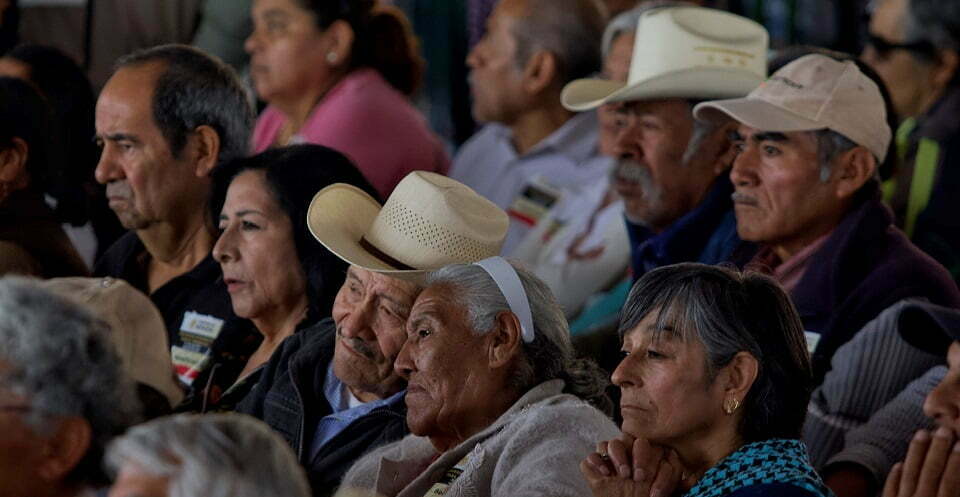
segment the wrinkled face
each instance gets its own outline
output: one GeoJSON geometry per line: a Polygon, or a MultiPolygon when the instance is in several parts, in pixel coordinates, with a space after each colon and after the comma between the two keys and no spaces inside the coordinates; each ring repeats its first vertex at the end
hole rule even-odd
{"type": "Polygon", "coordinates": [[[161,131],[155,123],[151,107],[154,84],[161,66],[155,62],[119,69],[102,90],[96,106],[96,138],[103,150],[96,171],[96,181],[106,185],[106,194],[111,208],[117,215],[122,225],[128,229],[144,229],[179,215],[197,210],[197,200],[205,197],[207,183],[198,178],[197,171],[186,157],[178,158],[174,157],[161,131]]]}
{"type": "MultiPolygon", "coordinates": [[[[285,99],[295,99],[313,88],[326,86],[325,82],[331,77],[330,66],[326,59],[329,51],[324,35],[317,26],[314,14],[302,7],[295,0],[255,0],[252,10],[254,29],[245,44],[246,51],[251,55],[250,72],[259,97],[268,102],[285,99]]],[[[338,54],[342,59],[347,54],[338,54]]]]}
{"type": "Polygon", "coordinates": [[[833,192],[835,174],[826,182],[821,182],[817,140],[812,132],[771,133],[740,125],[734,145],[738,153],[729,177],[735,186],[734,201],[738,234],[742,240],[788,246],[805,239],[813,232],[819,232],[818,228],[824,219],[832,218],[835,211],[842,208],[833,192]]]}
{"type": "Polygon", "coordinates": [[[416,301],[407,324],[407,340],[396,362],[396,369],[408,382],[406,401],[408,410],[407,423],[412,433],[422,436],[462,439],[460,427],[466,425],[471,417],[485,412],[490,400],[477,395],[478,386],[490,383],[488,367],[485,363],[486,337],[475,335],[469,325],[466,309],[453,299],[454,289],[444,285],[434,285],[423,291],[416,301]]]}
{"type": "Polygon", "coordinates": [[[363,269],[352,265],[348,270],[346,279],[335,299],[332,315],[337,327],[337,336],[334,359],[334,372],[354,393],[363,392],[382,398],[399,391],[404,383],[394,372],[393,364],[406,338],[405,324],[418,291],[414,284],[363,269]]]}
{"type": "Polygon", "coordinates": [[[228,188],[219,221],[220,236],[213,249],[213,255],[221,266],[234,311],[238,316],[250,319],[268,319],[281,321],[292,313],[305,311],[307,307],[306,280],[294,242],[291,220],[278,204],[262,170],[248,170],[236,176],[228,188]]]}
{"type": "MultiPolygon", "coordinates": [[[[617,36],[612,43],[604,63],[604,77],[613,81],[626,82],[632,55],[635,36],[632,32],[627,32],[617,36]]],[[[599,149],[604,155],[615,156],[615,146],[619,131],[617,111],[618,104],[606,104],[597,109],[600,128],[599,139],[599,149]]]]}
{"type": "Polygon", "coordinates": [[[517,117],[523,109],[522,71],[516,63],[517,42],[513,32],[523,11],[525,0],[501,0],[488,19],[486,33],[467,56],[467,64],[471,70],[469,76],[473,101],[473,117],[481,122],[498,122],[510,125],[517,117]]]}
{"type": "Polygon", "coordinates": [[[694,157],[685,164],[684,154],[693,134],[694,124],[689,105],[686,101],[678,99],[627,102],[617,108],[617,125],[619,129],[614,149],[619,162],[613,171],[613,185],[624,200],[626,214],[631,221],[660,231],[693,208],[715,176],[701,165],[702,157],[694,157]]]}
{"type": "Polygon", "coordinates": [[[133,463],[127,463],[121,468],[116,480],[110,489],[107,497],[167,497],[169,489],[169,477],[160,477],[152,475],[133,463]]]}
{"type": "MultiPolygon", "coordinates": [[[[890,93],[894,108],[898,115],[904,118],[921,114],[925,110],[928,95],[931,90],[932,65],[928,62],[920,59],[914,52],[904,49],[879,50],[869,43],[860,57],[877,72],[886,85],[890,93]]],[[[894,44],[912,42],[916,40],[907,40],[903,22],[909,0],[881,0],[878,4],[871,18],[869,30],[872,35],[894,44]]]]}
{"type": "Polygon", "coordinates": [[[43,452],[46,445],[44,439],[36,433],[32,427],[25,422],[24,417],[29,409],[29,401],[0,386],[0,450],[0,495],[14,497],[29,497],[35,495],[43,495],[52,490],[57,482],[47,481],[38,473],[45,461],[43,452]]]}
{"type": "Polygon", "coordinates": [[[705,349],[697,339],[684,341],[672,330],[666,329],[656,333],[657,310],[647,314],[634,329],[625,334],[622,349],[625,356],[612,375],[612,382],[621,388],[622,431],[638,438],[645,438],[655,443],[672,446],[698,439],[712,432],[724,415],[722,407],[724,393],[719,383],[711,381],[708,375],[705,349]]]}
{"type": "Polygon", "coordinates": [[[960,437],[960,342],[954,341],[951,345],[948,352],[948,361],[949,369],[947,374],[937,387],[928,394],[923,407],[926,414],[935,420],[938,425],[952,429],[955,436],[960,437]]]}

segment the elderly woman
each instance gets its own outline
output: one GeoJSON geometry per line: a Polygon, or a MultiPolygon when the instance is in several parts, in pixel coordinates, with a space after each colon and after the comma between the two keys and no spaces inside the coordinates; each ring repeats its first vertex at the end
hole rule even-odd
{"type": "Polygon", "coordinates": [[[235,314],[252,322],[262,337],[262,342],[251,345],[252,353],[246,357],[218,357],[195,384],[208,386],[186,400],[180,409],[193,411],[232,410],[257,382],[261,368],[285,338],[329,315],[336,294],[344,280],[347,265],[314,240],[305,227],[309,204],[316,192],[333,183],[347,183],[374,194],[373,189],[347,158],[332,149],[316,145],[299,145],[270,151],[228,163],[213,172],[209,214],[222,232],[213,249],[213,256],[220,264],[235,314]]]}
{"type": "Polygon", "coordinates": [[[0,496],[21,496],[78,497],[107,482],[100,463],[105,448],[111,439],[136,421],[137,405],[132,381],[124,375],[119,358],[111,342],[107,326],[78,305],[42,289],[34,281],[13,277],[0,278],[0,428],[0,496]]]}
{"type": "Polygon", "coordinates": [[[662,267],[647,274],[635,284],[624,308],[620,328],[625,356],[613,375],[613,382],[622,389],[622,437],[599,444],[598,451],[587,458],[581,466],[595,496],[634,495],[670,495],[678,485],[684,496],[832,496],[809,464],[804,445],[798,440],[811,390],[811,367],[798,315],[783,290],[769,278],[756,274],[742,274],[728,269],[691,263],[662,267]]]}
{"type": "Polygon", "coordinates": [[[577,464],[598,441],[616,434],[616,428],[607,416],[589,404],[608,405],[601,371],[590,361],[574,360],[567,326],[559,307],[546,285],[527,271],[515,268],[496,256],[471,265],[451,265],[429,276],[426,289],[417,298],[407,322],[407,339],[396,360],[395,368],[408,382],[406,399],[408,424],[412,435],[376,450],[359,460],[344,478],[340,492],[373,492],[387,496],[498,496],[521,495],[579,496],[589,492],[585,482],[576,473],[577,464]]]}
{"type": "Polygon", "coordinates": [[[106,458],[108,466],[117,476],[108,497],[308,497],[310,493],[306,477],[290,447],[265,424],[249,416],[234,412],[202,416],[183,414],[162,418],[134,427],[110,445],[106,458]]]}
{"type": "Polygon", "coordinates": [[[0,274],[15,273],[43,277],[74,276],[87,275],[88,268],[64,232],[52,210],[44,203],[44,194],[51,166],[48,155],[50,138],[50,108],[29,83],[12,77],[0,77],[0,274]]]}
{"type": "Polygon", "coordinates": [[[380,6],[373,0],[255,0],[252,11],[254,31],[245,44],[251,56],[251,75],[259,97],[270,104],[259,118],[254,133],[254,151],[259,152],[271,147],[307,142],[330,146],[349,156],[385,199],[399,181],[414,169],[446,173],[450,163],[441,144],[409,101],[420,81],[422,66],[408,22],[400,11],[392,7],[380,6]]]}

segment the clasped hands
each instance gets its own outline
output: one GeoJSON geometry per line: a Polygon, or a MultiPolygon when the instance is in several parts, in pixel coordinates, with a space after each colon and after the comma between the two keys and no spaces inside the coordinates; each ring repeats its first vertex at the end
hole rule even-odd
{"type": "Polygon", "coordinates": [[[627,496],[656,497],[670,497],[680,486],[684,471],[676,453],[671,449],[649,443],[646,439],[636,439],[629,435],[623,433],[619,438],[598,443],[596,452],[591,453],[580,465],[581,471],[590,486],[594,496],[599,497],[627,496]]]}

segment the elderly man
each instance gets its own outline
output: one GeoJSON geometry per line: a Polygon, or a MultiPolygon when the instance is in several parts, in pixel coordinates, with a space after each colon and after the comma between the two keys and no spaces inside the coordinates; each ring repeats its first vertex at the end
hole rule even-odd
{"type": "Polygon", "coordinates": [[[597,153],[597,119],[592,115],[575,116],[560,105],[559,95],[564,84],[576,78],[588,76],[600,69],[600,46],[604,23],[603,6],[596,0],[500,0],[487,22],[488,30],[467,58],[472,92],[474,118],[488,124],[460,148],[449,174],[508,211],[512,223],[503,250],[508,255],[527,232],[561,196],[563,192],[606,172],[610,164],[597,153]]]}
{"type": "Polygon", "coordinates": [[[307,480],[290,447],[264,423],[248,416],[233,413],[229,414],[198,415],[182,414],[163,418],[134,427],[111,444],[106,455],[107,464],[117,476],[108,497],[262,497],[267,496],[306,497],[310,495],[307,480]]]}
{"type": "Polygon", "coordinates": [[[471,262],[500,253],[509,220],[503,211],[462,184],[433,173],[417,171],[402,180],[382,208],[374,199],[353,186],[338,184],[324,189],[313,199],[308,215],[309,229],[321,243],[351,265],[333,304],[332,317],[287,338],[266,366],[258,383],[237,410],[257,416],[279,432],[295,449],[310,478],[315,495],[331,495],[349,466],[366,451],[402,437],[407,432],[403,399],[406,381],[394,371],[393,363],[406,340],[405,323],[417,294],[424,271],[456,262],[471,262]]]}
{"type": "Polygon", "coordinates": [[[125,375],[105,324],[77,305],[44,290],[29,280],[7,277],[0,280],[0,427],[0,495],[7,497],[80,497],[107,482],[100,463],[107,443],[137,421],[137,407],[132,380],[125,375]]]}
{"type": "Polygon", "coordinates": [[[870,22],[868,44],[861,57],[879,73],[890,91],[896,111],[903,120],[897,134],[897,149],[903,159],[895,177],[883,187],[896,217],[896,221],[916,245],[942,263],[956,278],[960,277],[960,218],[955,215],[959,206],[955,194],[960,176],[960,123],[956,118],[960,108],[960,3],[932,0],[882,0],[877,3],[870,22]]]}
{"type": "Polygon", "coordinates": [[[614,173],[614,186],[623,198],[632,248],[634,278],[658,266],[686,261],[715,263],[727,260],[738,243],[730,198],[732,187],[722,174],[728,165],[729,143],[725,126],[696,122],[691,110],[696,102],[709,98],[743,96],[758,85],[765,75],[766,32],[761,26],[744,18],[716,10],[689,6],[653,8],[641,16],[637,28],[627,84],[601,80],[574,81],[563,90],[563,102],[569,109],[584,110],[610,103],[619,103],[619,132],[613,150],[619,161],[614,173]],[[691,31],[691,25],[710,25],[712,30],[691,31]],[[716,55],[734,53],[737,57],[716,55]],[[704,44],[710,50],[698,50],[704,44]]]}
{"type": "Polygon", "coordinates": [[[390,497],[434,495],[473,496],[549,495],[559,497],[588,495],[589,489],[577,471],[580,463],[606,435],[612,438],[619,433],[612,421],[593,405],[608,407],[605,374],[591,361],[575,360],[564,315],[546,285],[530,273],[517,269],[498,256],[469,265],[453,265],[429,275],[427,288],[417,297],[406,326],[407,338],[395,362],[396,371],[410,383],[406,397],[407,419],[412,435],[365,455],[346,475],[341,489],[390,497]]]}
{"type": "Polygon", "coordinates": [[[892,215],[879,199],[876,166],[884,159],[891,136],[879,88],[850,61],[843,62],[821,55],[807,55],[787,65],[745,98],[702,103],[696,108],[696,117],[718,121],[732,119],[738,122],[735,144],[738,151],[730,176],[737,191],[733,194],[739,237],[760,244],[760,249],[746,264],[769,272],[789,291],[807,331],[817,382],[821,381],[835,350],[887,307],[906,297],[924,297],[943,305],[960,306],[960,293],[944,268],[917,249],[892,223],[892,215]]]}
{"type": "MultiPolygon", "coordinates": [[[[93,273],[123,279],[150,296],[164,317],[174,363],[183,386],[191,388],[200,373],[215,365],[235,361],[242,366],[261,340],[249,323],[235,317],[218,263],[210,256],[216,233],[206,221],[204,207],[210,190],[209,172],[219,164],[246,154],[254,113],[239,79],[228,66],[193,48],[169,44],[134,53],[121,59],[115,72],[101,92],[96,108],[96,136],[103,149],[95,178],[106,186],[109,204],[129,233],[120,238],[99,260],[93,273]]],[[[219,375],[228,384],[211,386],[225,391],[235,378],[219,375]]]]}

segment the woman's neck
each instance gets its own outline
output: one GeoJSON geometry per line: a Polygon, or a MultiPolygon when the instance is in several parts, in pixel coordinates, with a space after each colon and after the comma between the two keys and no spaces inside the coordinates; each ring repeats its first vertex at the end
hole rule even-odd
{"type": "Polygon", "coordinates": [[[314,109],[333,88],[346,76],[345,72],[332,74],[323,81],[310,86],[307,91],[300,93],[289,98],[277,98],[270,102],[275,107],[286,117],[285,130],[288,138],[298,133],[306,123],[314,109]]]}
{"type": "Polygon", "coordinates": [[[741,437],[734,433],[720,433],[689,443],[674,447],[688,477],[684,479],[684,483],[691,487],[702,478],[705,473],[716,465],[722,460],[740,448],[743,444],[741,437]]]}

